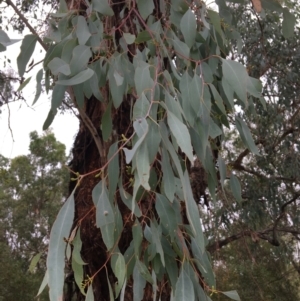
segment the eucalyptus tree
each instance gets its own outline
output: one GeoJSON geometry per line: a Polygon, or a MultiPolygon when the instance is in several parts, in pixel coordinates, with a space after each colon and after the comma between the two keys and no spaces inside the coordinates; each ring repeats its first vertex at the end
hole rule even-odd
{"type": "MultiPolygon", "coordinates": [[[[30,137],[30,154],[9,159],[0,156],[0,240],[1,264],[0,281],[1,285],[0,298],[4,300],[32,300],[36,296],[39,283],[42,279],[46,269],[45,254],[49,240],[51,227],[67,193],[67,187],[69,178],[67,168],[63,167],[66,163],[65,146],[56,140],[52,132],[39,137],[36,132],[31,132],[30,137]],[[39,264],[35,264],[39,258],[39,264]]],[[[39,300],[48,300],[45,296],[39,300]]]]}
{"type": "MultiPolygon", "coordinates": [[[[79,114],[80,126],[72,151],[70,195],[60,211],[52,228],[47,257],[47,269],[42,288],[48,284],[50,300],[138,300],[210,300],[209,294],[218,293],[207,249],[215,250],[225,243],[210,234],[208,247],[197,204],[202,197],[206,204],[219,202],[219,191],[226,193],[226,162],[231,171],[233,164],[228,164],[229,154],[222,158],[222,146],[224,142],[224,127],[235,127],[246,147],[243,158],[250,153],[263,158],[260,147],[250,134],[251,125],[244,114],[238,114],[236,110],[238,104],[246,114],[250,103],[266,103],[261,93],[262,85],[258,79],[249,75],[244,65],[227,57],[236,42],[241,49],[241,36],[237,30],[230,9],[224,0],[218,0],[219,13],[207,8],[204,2],[176,0],[170,1],[60,1],[58,11],[50,14],[46,35],[41,37],[11,0],[6,0],[33,33],[24,37],[18,61],[19,76],[23,77],[36,43],[40,43],[46,52],[42,67],[37,74],[37,92],[33,102],[38,100],[43,80],[47,93],[51,93],[51,107],[43,129],[49,127],[67,96],[79,114]]],[[[294,15],[273,0],[263,1],[253,1],[253,14],[263,14],[274,4],[278,14],[283,15],[284,37],[288,37],[295,26],[294,15]]],[[[232,206],[241,206],[243,194],[237,176],[231,172],[229,185],[237,202],[232,206]]],[[[236,291],[226,291],[224,295],[235,300],[240,300],[236,291]]],[[[239,147],[227,149],[234,155],[239,147]]],[[[241,1],[250,9],[249,2],[241,1]]]]}

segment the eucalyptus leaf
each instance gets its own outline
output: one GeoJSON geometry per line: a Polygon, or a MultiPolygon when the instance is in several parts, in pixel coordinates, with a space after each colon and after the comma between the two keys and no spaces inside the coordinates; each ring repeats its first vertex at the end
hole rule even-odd
{"type": "Polygon", "coordinates": [[[50,301],[62,300],[63,296],[64,277],[65,255],[65,250],[66,244],[65,240],[69,237],[70,231],[73,224],[74,215],[75,211],[74,190],[68,199],[60,210],[51,230],[49,244],[47,262],[48,279],[49,291],[49,295],[50,301]]]}
{"type": "Polygon", "coordinates": [[[18,70],[20,78],[21,76],[22,78],[25,72],[26,68],[26,67],[34,51],[37,40],[37,36],[35,35],[26,35],[23,40],[21,46],[21,50],[19,55],[17,59],[18,70]]]}
{"type": "Polygon", "coordinates": [[[59,80],[55,83],[59,85],[70,86],[77,85],[86,81],[91,78],[94,74],[94,71],[91,69],[87,68],[87,69],[80,72],[74,76],[69,79],[63,80],[59,80]]]}

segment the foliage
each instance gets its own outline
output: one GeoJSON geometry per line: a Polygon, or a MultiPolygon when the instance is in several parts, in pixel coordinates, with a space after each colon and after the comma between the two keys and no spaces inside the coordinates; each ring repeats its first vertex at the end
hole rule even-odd
{"type": "MultiPolygon", "coordinates": [[[[299,300],[299,277],[293,266],[281,255],[284,251],[282,246],[277,248],[267,243],[253,243],[249,238],[236,242],[225,247],[220,254],[216,254],[215,269],[219,289],[237,289],[242,300],[276,300],[299,300]]],[[[216,300],[228,300],[220,295],[216,300]]]]}
{"type": "MultiPolygon", "coordinates": [[[[1,257],[1,271],[0,275],[1,289],[0,297],[4,300],[32,300],[36,295],[38,286],[45,272],[45,253],[49,239],[50,229],[61,204],[67,188],[68,175],[67,170],[62,167],[66,160],[65,153],[65,146],[56,140],[52,133],[48,133],[41,137],[33,131],[30,135],[30,154],[26,156],[20,156],[10,160],[1,156],[0,164],[0,226],[1,234],[0,243],[1,257]],[[37,254],[41,254],[41,259],[36,267],[32,266],[29,272],[29,265],[32,258],[37,254]]],[[[42,300],[47,300],[45,295],[42,300]]]]}
{"type": "MultiPolygon", "coordinates": [[[[265,73],[256,74],[257,56],[252,62],[251,43],[243,31],[237,31],[241,17],[225,1],[218,0],[219,14],[200,1],[140,1],[110,2],[101,0],[66,2],[62,0],[57,12],[51,14],[47,35],[43,39],[31,28],[32,34],[25,36],[17,59],[19,75],[23,76],[38,41],[46,51],[42,69],[37,74],[37,90],[34,102],[39,99],[43,79],[47,93],[51,90],[51,108],[43,128],[47,129],[51,124],[67,93],[80,116],[81,127],[74,145],[72,167],[74,176],[69,197],[61,209],[51,231],[47,261],[47,281],[51,301],[61,300],[65,289],[65,300],[71,300],[75,292],[79,300],[109,300],[152,300],[152,296],[165,300],[210,300],[209,295],[218,293],[207,249],[213,252],[235,239],[250,235],[254,240],[263,239],[274,245],[279,245],[277,232],[292,232],[279,227],[279,223],[289,224],[285,209],[288,204],[295,203],[298,197],[297,186],[288,187],[288,194],[280,194],[283,182],[276,182],[277,195],[271,188],[266,195],[263,189],[253,190],[254,185],[270,187],[269,176],[282,177],[277,167],[270,175],[270,159],[263,133],[268,127],[260,126],[267,112],[264,95],[274,78],[264,86],[258,78],[265,73]],[[216,236],[213,227],[224,226],[237,229],[236,224],[242,229],[241,233],[227,238],[220,231],[216,236]],[[213,204],[213,219],[199,210],[197,203],[202,197],[206,205],[213,204]],[[226,147],[226,135],[235,138],[230,147],[226,147]],[[239,53],[235,61],[228,58],[230,53],[239,53]],[[264,211],[269,211],[270,218],[258,216],[264,211]],[[242,40],[248,48],[242,53],[242,40]],[[64,260],[69,274],[65,278],[64,260]],[[276,202],[263,202],[272,197],[276,202]],[[249,160],[242,164],[246,155],[249,160]],[[202,231],[208,235],[209,243],[202,231]]],[[[282,32],[283,39],[292,38],[296,19],[292,13],[275,1],[253,1],[254,8],[248,20],[255,16],[268,22],[269,10],[283,16],[282,29],[267,40],[271,45],[282,32]]],[[[233,300],[241,300],[235,290],[222,293],[233,300]]],[[[284,139],[279,139],[272,147],[279,147],[284,139]]],[[[22,174],[31,174],[29,165],[22,174]]],[[[294,184],[298,176],[293,174],[291,179],[294,184]]],[[[17,13],[21,12],[7,0],[17,13]]]]}

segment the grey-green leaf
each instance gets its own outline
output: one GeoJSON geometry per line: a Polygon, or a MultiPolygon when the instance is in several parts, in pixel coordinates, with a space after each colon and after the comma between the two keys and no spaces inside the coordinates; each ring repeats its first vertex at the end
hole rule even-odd
{"type": "Polygon", "coordinates": [[[17,90],[17,92],[18,92],[24,89],[29,82],[30,82],[31,78],[31,76],[25,80],[19,87],[17,90]]]}
{"type": "Polygon", "coordinates": [[[175,292],[175,296],[174,301],[182,301],[193,300],[195,299],[194,290],[193,284],[190,278],[183,268],[182,268],[177,282],[176,285],[175,292]]]}
{"type": "Polygon", "coordinates": [[[79,44],[81,45],[85,45],[85,44],[89,38],[90,38],[91,34],[88,27],[87,23],[84,17],[80,15],[77,18],[77,22],[76,33],[78,40],[79,44]]]}
{"type": "Polygon", "coordinates": [[[36,92],[35,97],[33,102],[32,105],[33,106],[39,98],[42,90],[42,86],[41,83],[43,76],[43,69],[39,70],[36,76],[36,83],[37,81],[36,92]]]}
{"type": "Polygon", "coordinates": [[[282,29],[282,33],[285,39],[287,39],[293,36],[294,34],[294,27],[296,23],[296,18],[294,14],[289,12],[287,8],[284,8],[283,11],[283,16],[282,29]]]}
{"type": "Polygon", "coordinates": [[[237,301],[241,301],[241,300],[238,294],[235,290],[231,290],[233,291],[222,292],[222,293],[233,300],[237,301]]]}
{"type": "Polygon", "coordinates": [[[193,150],[192,148],[190,135],[188,130],[185,124],[182,123],[174,114],[169,111],[168,112],[168,124],[172,133],[176,139],[177,142],[179,146],[182,150],[187,156],[192,163],[193,160],[193,150]]]}
{"type": "Polygon", "coordinates": [[[24,74],[26,69],[26,65],[27,65],[33,53],[37,40],[37,36],[35,35],[26,35],[23,40],[21,46],[21,50],[19,55],[17,59],[18,70],[20,78],[21,76],[22,78],[24,74]]]}
{"type": "Polygon", "coordinates": [[[154,9],[154,5],[153,0],[146,0],[148,1],[142,0],[138,0],[137,3],[138,9],[141,16],[144,20],[152,13],[154,9]]]}
{"type": "Polygon", "coordinates": [[[87,69],[80,72],[71,78],[70,79],[62,80],[57,81],[56,84],[69,86],[76,85],[82,83],[86,81],[94,75],[94,71],[91,69],[87,68],[87,69]]]}
{"type": "Polygon", "coordinates": [[[185,42],[190,49],[193,45],[195,41],[196,33],[196,19],[194,14],[190,8],[185,12],[185,13],[182,18],[180,24],[180,28],[184,37],[185,42]]]}
{"type": "Polygon", "coordinates": [[[160,218],[160,223],[167,229],[169,234],[172,237],[170,238],[174,237],[176,231],[177,225],[175,212],[171,203],[162,195],[157,193],[156,198],[155,207],[160,218]]]}
{"type": "Polygon", "coordinates": [[[70,232],[73,222],[75,209],[74,194],[74,190],[59,212],[51,230],[49,244],[47,262],[47,269],[49,277],[48,283],[49,285],[49,293],[50,301],[55,301],[62,300],[63,296],[64,277],[65,257],[65,250],[66,244],[65,240],[69,237],[70,232]]]}
{"type": "Polygon", "coordinates": [[[243,65],[238,62],[224,59],[222,59],[222,65],[223,75],[225,79],[237,95],[241,101],[243,101],[246,105],[247,101],[247,87],[248,75],[246,69],[243,65]]]}
{"type": "Polygon", "coordinates": [[[0,30],[0,43],[2,44],[9,43],[10,41],[10,39],[6,33],[1,29],[0,30]]]}
{"type": "Polygon", "coordinates": [[[91,283],[90,286],[88,288],[86,296],[85,301],[94,301],[94,295],[92,285],[91,283]]]}
{"type": "Polygon", "coordinates": [[[232,191],[233,195],[238,202],[240,203],[242,202],[241,189],[240,183],[237,177],[232,173],[230,179],[230,187],[232,191]]]}
{"type": "Polygon", "coordinates": [[[51,100],[51,109],[52,111],[56,111],[60,106],[64,98],[65,93],[66,89],[66,87],[58,84],[56,82],[56,85],[54,87],[51,100]]]}
{"type": "Polygon", "coordinates": [[[51,125],[57,113],[56,109],[54,112],[51,108],[44,123],[42,129],[44,130],[48,129],[50,125],[51,125]]]}
{"type": "Polygon", "coordinates": [[[241,136],[242,140],[247,147],[248,147],[251,152],[257,155],[261,155],[259,154],[259,150],[254,142],[254,141],[251,134],[249,129],[245,122],[240,118],[237,115],[235,120],[236,122],[236,126],[241,136]]]}
{"type": "Polygon", "coordinates": [[[109,5],[107,0],[92,0],[92,5],[94,10],[101,13],[101,14],[109,16],[113,16],[114,14],[113,10],[112,9],[109,5]]]}
{"type": "Polygon", "coordinates": [[[70,75],[71,73],[70,66],[66,62],[59,58],[56,57],[50,61],[48,65],[53,75],[57,75],[60,73],[64,74],[65,75],[70,75]]]}
{"type": "Polygon", "coordinates": [[[136,36],[130,33],[124,33],[123,36],[125,40],[128,45],[133,44],[135,42],[136,36]]]}

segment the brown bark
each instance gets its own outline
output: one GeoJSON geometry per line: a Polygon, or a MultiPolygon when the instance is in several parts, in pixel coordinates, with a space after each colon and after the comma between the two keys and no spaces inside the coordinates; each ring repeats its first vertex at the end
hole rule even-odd
{"type": "MultiPolygon", "coordinates": [[[[130,118],[131,103],[135,100],[133,95],[127,95],[118,109],[112,109],[113,130],[112,135],[108,142],[103,141],[100,128],[101,119],[107,107],[109,98],[109,87],[105,86],[101,91],[104,99],[104,103],[94,98],[85,100],[84,108],[81,109],[91,122],[97,131],[98,136],[104,149],[102,151],[102,156],[100,155],[95,142],[95,138],[92,134],[85,121],[82,114],[80,114],[80,128],[75,140],[72,153],[73,157],[72,161],[70,165],[71,170],[84,176],[76,190],[75,197],[75,214],[74,227],[80,224],[81,239],[83,244],[81,254],[83,259],[87,264],[84,268],[86,277],[96,275],[93,279],[93,288],[95,301],[109,301],[109,295],[106,271],[108,271],[108,277],[112,287],[115,281],[115,276],[111,270],[107,250],[105,245],[102,239],[100,229],[96,227],[95,214],[95,208],[92,199],[92,191],[96,184],[100,181],[100,177],[95,177],[97,173],[91,173],[105,165],[109,147],[120,138],[122,134],[126,134],[127,138],[132,132],[132,126],[130,118]]],[[[130,212],[120,199],[119,193],[116,193],[114,201],[118,204],[123,220],[124,228],[118,244],[120,251],[124,254],[132,239],[132,231],[131,229],[133,222],[130,216],[130,212]]],[[[105,28],[107,32],[120,25],[119,16],[119,12],[123,9],[124,1],[116,2],[112,7],[115,13],[115,17],[110,19],[109,28],[105,28]]],[[[151,214],[153,202],[150,197],[145,197],[139,204],[144,216],[151,214]]],[[[129,301],[133,301],[132,280],[128,279],[124,300],[129,301]]],[[[71,293],[66,294],[65,300],[74,300],[74,293],[77,293],[76,300],[84,300],[85,297],[77,289],[71,293]]],[[[149,285],[145,286],[144,300],[152,300],[152,287],[149,285]]],[[[125,163],[121,162],[121,166],[121,171],[124,183],[128,182],[128,176],[125,171],[125,163]]],[[[169,294],[167,290],[168,285],[164,285],[163,293],[161,291],[161,300],[169,300],[169,294]]],[[[132,24],[129,17],[121,26],[124,27],[124,33],[132,24]]],[[[76,182],[71,180],[69,188],[70,193],[74,189],[76,182]]],[[[136,49],[130,49],[129,55],[134,54],[136,49]]],[[[116,32],[116,42],[120,37],[118,32],[116,32]]],[[[122,154],[120,154],[120,162],[122,160],[122,154]]],[[[83,6],[81,2],[78,6],[83,6]]]]}

